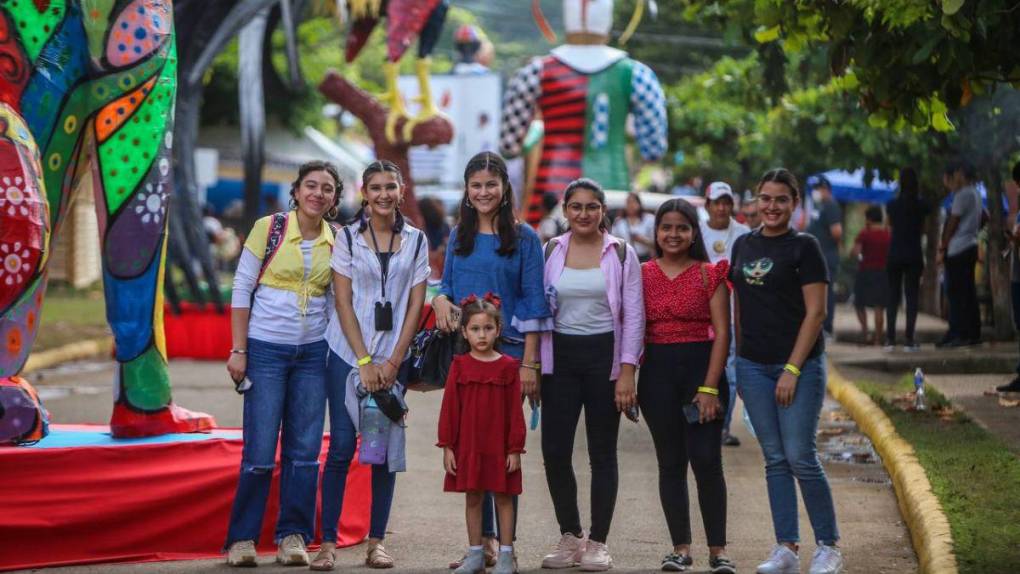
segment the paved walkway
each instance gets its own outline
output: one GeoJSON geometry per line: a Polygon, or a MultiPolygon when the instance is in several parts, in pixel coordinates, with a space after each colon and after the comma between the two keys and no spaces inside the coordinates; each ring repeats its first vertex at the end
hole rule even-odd
{"type": "MultiPolygon", "coordinates": [[[[954,349],[936,349],[933,344],[923,344],[919,352],[904,352],[900,346],[892,352],[884,352],[881,347],[859,345],[853,342],[859,339],[859,326],[850,306],[839,306],[837,310],[836,331],[837,342],[829,346],[829,356],[850,379],[892,384],[919,366],[926,374],[927,382],[935,387],[981,426],[1001,439],[1014,452],[1020,456],[1020,406],[1013,403],[1020,399],[1020,393],[1000,394],[994,392],[995,387],[1008,382],[1017,375],[1018,348],[1016,342],[985,343],[978,346],[954,349]]],[[[919,340],[932,340],[932,335],[945,333],[945,322],[932,316],[921,314],[918,321],[918,332],[927,334],[919,340]]]]}
{"type": "MultiPolygon", "coordinates": [[[[441,456],[433,445],[441,393],[410,394],[409,471],[399,477],[387,546],[401,571],[446,572],[444,565],[463,551],[465,539],[461,496],[442,493],[441,456]]],[[[825,463],[833,488],[849,572],[892,573],[916,571],[916,561],[887,476],[879,464],[825,463]]],[[[617,571],[653,571],[670,546],[657,492],[657,467],[649,433],[643,421],[638,426],[623,420],[620,437],[620,490],[610,543],[617,571]]],[[[741,423],[733,429],[745,445],[724,450],[729,496],[729,526],[730,554],[741,572],[749,572],[768,553],[773,541],[760,449],[741,423]]],[[[106,422],[110,412],[113,371],[110,362],[66,367],[64,373],[46,372],[39,386],[55,422],[106,422]]],[[[538,571],[542,554],[559,537],[542,469],[538,432],[529,432],[528,453],[524,458],[525,485],[521,505],[518,550],[523,571],[538,571]]],[[[171,364],[175,400],[187,407],[212,412],[222,426],[240,426],[241,402],[228,381],[223,365],[176,361],[171,364]]],[[[220,559],[125,565],[103,565],[49,569],[45,572],[78,573],[139,572],[195,573],[227,570],[220,559]]],[[[583,430],[575,448],[575,463],[581,487],[582,516],[587,515],[588,477],[583,430]]],[[[703,530],[696,505],[692,500],[695,572],[707,572],[703,530]]],[[[363,546],[340,551],[338,569],[362,568],[363,546]]],[[[804,571],[814,547],[807,517],[801,507],[804,571]]],[[[852,427],[840,413],[824,413],[823,420],[833,427],[852,427]]],[[[270,557],[264,557],[262,570],[296,572],[272,564],[270,557]]],[[[834,443],[835,460],[844,447],[834,443]]],[[[845,431],[836,429],[822,434],[839,435],[845,431]]]]}

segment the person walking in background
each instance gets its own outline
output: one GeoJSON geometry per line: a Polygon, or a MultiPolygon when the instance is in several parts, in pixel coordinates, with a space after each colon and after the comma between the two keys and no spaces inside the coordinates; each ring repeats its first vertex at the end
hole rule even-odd
{"type": "Polygon", "coordinates": [[[663,571],[683,571],[693,565],[687,472],[688,463],[693,468],[698,490],[698,497],[709,549],[709,566],[713,574],[735,574],[735,565],[726,555],[727,497],[721,450],[724,410],[734,397],[726,381],[724,369],[730,347],[730,296],[725,280],[729,263],[725,258],[712,265],[699,227],[697,210],[683,199],[672,199],[661,205],[655,216],[655,259],[641,266],[646,313],[645,356],[640,384],[639,401],[652,435],[659,467],[659,492],[673,547],[660,564],[663,571]],[[696,417],[688,415],[690,408],[695,408],[696,417]]]}
{"type": "Polygon", "coordinates": [[[751,230],[758,228],[761,224],[761,218],[758,203],[752,192],[749,190],[745,192],[741,205],[741,213],[743,217],[743,223],[751,230]]]}
{"type": "Polygon", "coordinates": [[[502,324],[499,299],[490,293],[480,300],[473,295],[462,301],[461,331],[469,346],[469,352],[454,357],[445,386],[438,426],[438,446],[442,448],[445,472],[444,491],[466,493],[466,519],[469,542],[468,552],[454,574],[486,573],[482,539],[482,505],[487,492],[494,497],[500,524],[500,546],[493,574],[513,574],[516,570],[513,555],[513,536],[515,517],[513,498],[522,492],[521,456],[524,452],[526,433],[521,400],[521,386],[518,360],[497,351],[502,324]]]}
{"type": "Polygon", "coordinates": [[[897,343],[897,315],[901,298],[905,303],[905,351],[911,352],[919,350],[915,337],[915,328],[919,305],[919,289],[924,266],[921,238],[924,231],[925,221],[932,208],[921,200],[917,173],[912,167],[904,167],[899,174],[899,195],[887,204],[886,209],[891,230],[891,237],[886,267],[890,296],[886,310],[887,330],[885,340],[885,350],[892,351],[897,343]]]}
{"type": "Polygon", "coordinates": [[[569,568],[579,564],[584,571],[605,571],[613,565],[606,543],[616,503],[618,484],[617,445],[620,414],[635,406],[635,372],[641,356],[645,318],[639,261],[633,248],[607,232],[603,224],[606,209],[605,194],[597,182],[582,178],[568,184],[563,197],[570,230],[547,245],[544,280],[553,315],[553,330],[542,335],[542,447],[546,476],[561,536],[556,548],[542,559],[542,568],[569,568]],[[591,474],[591,528],[587,536],[582,529],[577,502],[577,484],[572,463],[576,427],[583,409],[591,474]]]}
{"type": "MultiPolygon", "coordinates": [[[[500,297],[503,326],[501,333],[501,352],[521,360],[520,377],[524,393],[534,402],[540,401],[538,350],[541,332],[548,330],[551,316],[544,291],[542,246],[534,229],[515,220],[513,205],[513,193],[505,163],[501,157],[491,152],[481,152],[473,157],[465,167],[464,180],[465,189],[460,208],[460,222],[453,230],[448,244],[440,292],[432,301],[438,328],[449,333],[460,327],[455,303],[471,295],[481,296],[490,292],[500,297]]],[[[492,498],[488,496],[483,503],[483,536],[487,565],[494,565],[497,557],[496,518],[492,498]]],[[[451,569],[460,566],[462,559],[450,563],[451,569]]]]}
{"type": "Polygon", "coordinates": [[[946,286],[949,309],[949,328],[943,339],[937,343],[936,347],[959,347],[980,344],[981,319],[975,281],[975,268],[978,257],[978,234],[981,228],[983,208],[981,199],[975,185],[977,169],[966,159],[957,159],[948,163],[944,171],[943,182],[951,194],[952,200],[949,216],[944,226],[936,263],[945,265],[946,286]]]}
{"type": "Polygon", "coordinates": [[[839,538],[831,489],[817,454],[816,435],[827,382],[824,336],[821,332],[825,316],[828,273],[824,256],[815,237],[790,229],[790,220],[799,195],[797,179],[783,168],[766,171],[758,185],[758,198],[763,217],[762,227],[736,240],[729,278],[735,289],[738,389],[746,407],[764,455],[766,480],[776,543],[768,559],[757,567],[758,574],[787,574],[800,573],[797,483],[801,492],[817,545],[809,570],[810,574],[838,574],[843,571],[843,557],[836,545],[839,538]]]}
{"type": "MultiPolygon", "coordinates": [[[[1011,253],[1010,269],[1011,279],[1011,297],[1014,327],[1020,333],[1020,209],[1014,217],[1014,223],[1010,233],[1011,253]]],[[[1017,376],[1008,383],[995,387],[998,392],[1020,392],[1020,361],[1015,368],[1017,376]]],[[[1012,166],[1012,185],[1020,188],[1020,161],[1012,166]]]]}
{"type": "MultiPolygon", "coordinates": [[[[313,570],[332,570],[336,561],[335,553],[348,469],[353,458],[361,425],[358,407],[357,387],[347,379],[356,367],[361,386],[370,393],[382,390],[404,394],[396,376],[417,329],[425,299],[429,267],[425,233],[407,223],[400,211],[405,189],[402,173],[394,163],[382,160],[371,163],[362,174],[364,203],[353,222],[339,233],[339,246],[334,248],[331,264],[335,299],[326,336],[329,347],[327,363],[327,391],[331,438],[322,479],[322,545],[311,566],[313,570]]],[[[404,453],[387,451],[384,463],[372,464],[370,525],[365,564],[371,568],[391,568],[395,562],[382,545],[390,514],[397,473],[406,470],[404,453]]]]}
{"type": "Polygon", "coordinates": [[[620,238],[633,247],[640,261],[644,262],[650,259],[652,252],[654,228],[654,215],[645,212],[639,195],[632,191],[627,197],[623,213],[618,216],[612,227],[612,234],[620,238]]]}
{"type": "Polygon", "coordinates": [[[291,188],[291,210],[259,219],[248,235],[234,279],[232,297],[232,349],[226,368],[244,396],[243,447],[240,475],[231,512],[226,544],[230,566],[256,566],[257,546],[271,484],[278,442],[281,446],[280,508],[274,537],[278,545],[277,562],[290,565],[308,565],[306,546],[314,537],[317,483],[326,403],[326,361],[328,346],[325,340],[329,304],[327,292],[332,277],[329,264],[335,234],[323,217],[336,209],[343,189],[337,169],[329,162],[315,161],[301,165],[291,188]]]}
{"type": "Polygon", "coordinates": [[[812,190],[812,197],[810,198],[809,221],[806,231],[817,239],[825,259],[829,275],[826,306],[826,315],[823,331],[831,338],[834,334],[834,323],[836,298],[835,287],[839,276],[840,256],[840,244],[843,235],[842,212],[838,202],[834,199],[830,181],[824,176],[820,175],[809,181],[809,186],[812,190]]]}
{"type": "Polygon", "coordinates": [[[889,230],[883,224],[883,214],[881,206],[873,205],[868,207],[865,214],[866,220],[866,227],[857,234],[851,253],[851,259],[859,261],[854,287],[854,303],[857,316],[861,326],[862,340],[865,344],[879,345],[883,332],[884,312],[889,303],[889,284],[886,272],[887,259],[891,237],[889,230]],[[873,336],[868,335],[867,312],[869,308],[874,310],[875,329],[873,336]]]}
{"type": "Polygon", "coordinates": [[[562,220],[562,213],[558,213],[559,201],[555,193],[548,192],[543,195],[541,207],[542,209],[542,216],[538,228],[538,233],[540,241],[544,244],[553,238],[563,234],[566,230],[566,225],[562,220]]]}
{"type": "MultiPolygon", "coordinates": [[[[733,245],[737,238],[749,232],[750,228],[733,220],[734,196],[730,187],[727,183],[719,181],[710,184],[706,196],[706,209],[709,215],[709,220],[699,222],[701,237],[711,263],[730,262],[733,245]]],[[[735,342],[731,337],[729,345],[729,351],[726,363],[726,376],[729,386],[729,396],[736,397],[735,342]]],[[[734,401],[727,401],[725,418],[723,426],[723,444],[730,446],[739,446],[741,441],[729,433],[734,401]]]]}

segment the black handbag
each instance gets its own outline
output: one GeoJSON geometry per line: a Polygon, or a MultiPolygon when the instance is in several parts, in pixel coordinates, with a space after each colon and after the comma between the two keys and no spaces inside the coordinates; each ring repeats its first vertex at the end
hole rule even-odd
{"type": "Polygon", "coordinates": [[[412,342],[409,356],[404,362],[401,369],[408,389],[425,392],[444,388],[454,356],[463,352],[463,338],[458,330],[448,334],[437,328],[424,328],[433,313],[431,307],[429,313],[422,319],[420,328],[412,342]]]}

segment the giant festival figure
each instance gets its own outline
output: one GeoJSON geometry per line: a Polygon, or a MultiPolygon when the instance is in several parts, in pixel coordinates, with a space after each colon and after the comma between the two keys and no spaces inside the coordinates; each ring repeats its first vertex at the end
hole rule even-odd
{"type": "MultiPolygon", "coordinates": [[[[500,150],[505,157],[520,155],[531,121],[540,116],[544,123],[544,139],[533,191],[523,205],[529,223],[538,224],[543,193],[559,195],[569,181],[585,176],[597,180],[607,189],[630,190],[631,182],[625,152],[627,116],[632,113],[637,147],[644,161],[653,161],[662,157],[666,150],[667,119],[664,94],[655,74],[647,65],[628,57],[627,52],[608,46],[613,19],[613,0],[564,0],[563,7],[566,42],[518,71],[509,84],[504,100],[500,150]]],[[[542,15],[539,0],[533,0],[533,12],[547,38],[552,42],[556,39],[542,15]]],[[[635,13],[621,39],[622,44],[633,32],[643,11],[644,1],[639,0],[635,13]]]]}
{"type": "MultiPolygon", "coordinates": [[[[95,195],[100,234],[107,317],[114,334],[118,367],[115,384],[115,405],[110,425],[113,436],[126,437],[206,430],[215,424],[208,414],[191,412],[172,403],[163,329],[163,289],[168,200],[172,184],[171,148],[177,69],[171,0],[6,0],[0,3],[0,342],[0,391],[26,385],[19,377],[35,338],[44,299],[50,248],[68,212],[69,200],[78,185],[90,185],[95,195]]],[[[6,400],[17,395],[0,392],[0,443],[30,434],[32,421],[12,415],[22,411],[6,400]]]]}

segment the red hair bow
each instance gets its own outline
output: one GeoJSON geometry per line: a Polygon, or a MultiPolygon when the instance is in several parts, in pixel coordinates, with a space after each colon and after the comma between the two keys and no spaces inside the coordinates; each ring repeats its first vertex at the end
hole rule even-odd
{"type": "MultiPolygon", "coordinates": [[[[481,300],[489,303],[498,309],[501,308],[501,298],[497,295],[491,292],[488,292],[483,296],[481,300]]],[[[461,300],[461,306],[462,308],[475,303],[479,303],[479,299],[476,295],[472,294],[461,300]]]]}

